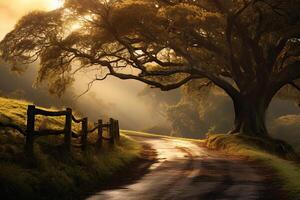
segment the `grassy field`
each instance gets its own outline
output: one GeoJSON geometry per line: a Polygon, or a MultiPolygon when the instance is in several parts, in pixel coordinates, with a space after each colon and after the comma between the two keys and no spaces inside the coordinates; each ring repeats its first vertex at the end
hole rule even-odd
{"type": "MultiPolygon", "coordinates": [[[[80,149],[74,148],[70,154],[64,152],[61,145],[64,138],[57,136],[49,136],[36,139],[34,156],[30,159],[26,157],[23,150],[24,142],[24,137],[20,134],[12,130],[0,128],[0,199],[74,199],[79,199],[85,196],[88,192],[95,191],[111,181],[111,177],[127,167],[130,163],[138,158],[141,152],[142,147],[134,141],[123,135],[119,144],[112,147],[105,143],[101,149],[97,145],[93,145],[97,137],[90,137],[87,151],[83,154],[80,149]]],[[[15,123],[24,128],[25,128],[26,113],[28,102],[4,98],[0,98],[0,121],[3,123],[15,123]]],[[[63,129],[64,118],[48,118],[38,117],[36,129],[42,128],[63,129]]],[[[79,127],[74,126],[73,130],[78,131],[79,127]]]]}
{"type": "Polygon", "coordinates": [[[121,130],[122,133],[129,136],[138,136],[153,137],[168,138],[182,140],[194,142],[203,143],[205,142],[205,140],[195,139],[190,138],[186,138],[170,136],[162,135],[161,134],[147,133],[138,131],[128,130],[121,130]]]}
{"type": "Polygon", "coordinates": [[[221,150],[229,154],[234,155],[247,157],[248,159],[261,162],[265,165],[270,167],[278,175],[280,182],[276,183],[281,185],[283,190],[287,192],[289,199],[294,200],[300,200],[300,165],[293,161],[293,155],[287,155],[287,159],[284,159],[279,156],[277,156],[276,147],[270,143],[264,143],[264,142],[254,138],[242,136],[237,134],[236,135],[220,134],[212,134],[208,136],[206,142],[206,146],[211,149],[216,149],[221,150]],[[264,146],[267,145],[268,147],[264,146]]]}

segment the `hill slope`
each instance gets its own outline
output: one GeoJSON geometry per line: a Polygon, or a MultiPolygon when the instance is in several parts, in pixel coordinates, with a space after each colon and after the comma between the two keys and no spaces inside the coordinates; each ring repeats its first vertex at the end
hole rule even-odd
{"type": "Polygon", "coordinates": [[[277,144],[269,141],[264,141],[264,140],[238,134],[231,135],[225,134],[209,134],[206,140],[206,146],[211,149],[221,150],[231,155],[243,156],[253,161],[257,161],[271,169],[279,179],[278,182],[273,182],[269,184],[278,184],[284,193],[287,193],[288,197],[287,198],[292,200],[296,200],[300,199],[300,166],[298,162],[298,158],[292,153],[291,155],[289,152],[285,155],[278,154],[277,148],[277,144]],[[285,159],[281,157],[286,157],[285,159]]]}
{"type": "MultiPolygon", "coordinates": [[[[71,154],[67,154],[62,151],[61,144],[64,138],[57,136],[49,136],[36,139],[34,157],[29,159],[25,155],[23,150],[24,142],[24,137],[16,131],[9,129],[4,129],[0,127],[0,199],[78,199],[87,194],[85,193],[97,189],[111,181],[111,177],[126,167],[132,162],[139,157],[142,147],[135,142],[123,135],[119,144],[113,147],[105,143],[101,149],[94,144],[96,140],[90,137],[89,141],[90,145],[86,153],[82,153],[80,149],[73,149],[71,154]]],[[[29,102],[12,99],[0,98],[0,122],[5,123],[13,123],[25,128],[27,106],[29,102]]],[[[64,117],[50,118],[37,117],[37,128],[63,129],[64,117]]],[[[78,130],[78,126],[74,125],[73,130],[78,130]]]]}

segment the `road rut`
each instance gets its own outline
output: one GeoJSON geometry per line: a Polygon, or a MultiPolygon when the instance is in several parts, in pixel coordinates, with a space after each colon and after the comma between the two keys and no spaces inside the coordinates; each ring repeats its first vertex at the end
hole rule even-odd
{"type": "Polygon", "coordinates": [[[234,200],[251,200],[264,199],[263,196],[266,189],[266,177],[257,171],[257,168],[238,158],[229,158],[224,155],[209,151],[205,148],[198,145],[194,142],[170,138],[150,137],[135,137],[135,138],[152,146],[157,152],[157,162],[151,165],[149,174],[148,173],[135,183],[121,187],[123,188],[102,191],[88,198],[88,200],[166,200],[170,200],[174,199],[179,200],[234,200]]]}

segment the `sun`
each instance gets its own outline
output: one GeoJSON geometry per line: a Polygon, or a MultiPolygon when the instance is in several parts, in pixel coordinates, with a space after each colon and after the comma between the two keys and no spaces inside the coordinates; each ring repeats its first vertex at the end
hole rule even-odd
{"type": "Polygon", "coordinates": [[[52,10],[57,9],[63,6],[64,2],[63,0],[49,0],[48,6],[50,10],[51,9],[52,10]]]}

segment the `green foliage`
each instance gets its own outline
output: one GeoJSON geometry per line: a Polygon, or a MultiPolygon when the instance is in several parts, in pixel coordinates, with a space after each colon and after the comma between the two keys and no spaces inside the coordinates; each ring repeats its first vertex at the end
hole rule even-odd
{"type": "MultiPolygon", "coordinates": [[[[73,72],[79,70],[92,67],[99,67],[101,74],[109,74],[124,79],[136,79],[158,87],[160,82],[168,76],[177,74],[176,80],[184,78],[180,73],[187,75],[197,74],[196,79],[208,78],[223,89],[228,90],[215,79],[225,81],[230,85],[244,89],[242,77],[249,85],[259,78],[257,74],[265,69],[270,64],[274,64],[270,72],[275,73],[281,70],[277,63],[268,63],[274,61],[274,56],[278,56],[278,60],[288,58],[293,64],[295,60],[283,56],[285,51],[294,51],[293,57],[297,57],[297,40],[290,40],[299,36],[299,31],[295,28],[298,24],[299,15],[297,11],[299,7],[299,1],[279,1],[275,4],[266,0],[260,1],[232,1],[220,2],[204,0],[198,1],[143,1],[111,1],[89,0],[80,1],[76,0],[66,0],[63,8],[49,12],[36,11],[28,14],[19,20],[14,30],[8,34],[0,44],[0,49],[3,59],[15,63],[31,63],[40,57],[40,68],[37,82],[45,81],[49,83],[50,91],[61,94],[73,80],[73,72]],[[276,45],[281,38],[287,38],[287,48],[282,47],[278,53],[276,45]],[[134,67],[138,72],[127,74],[115,69],[128,69],[134,67]],[[80,24],[79,29],[73,30],[71,25],[80,24]],[[224,76],[230,80],[222,79],[218,76],[224,76]],[[288,31],[292,35],[285,35],[288,31]],[[168,72],[167,76],[162,72],[168,72]],[[263,61],[264,66],[260,66],[263,61]]],[[[289,64],[288,62],[281,64],[282,68],[289,64]]]]}
{"type": "Polygon", "coordinates": [[[233,118],[232,109],[233,111],[232,104],[229,98],[221,91],[211,86],[205,86],[199,89],[202,83],[206,85],[207,81],[202,82],[198,81],[191,81],[182,88],[182,97],[180,101],[176,104],[168,107],[167,111],[166,111],[168,119],[172,125],[172,131],[174,135],[178,135],[182,134],[186,137],[199,138],[205,138],[205,133],[210,132],[213,127],[214,132],[227,132],[233,127],[232,122],[233,118]]]}

